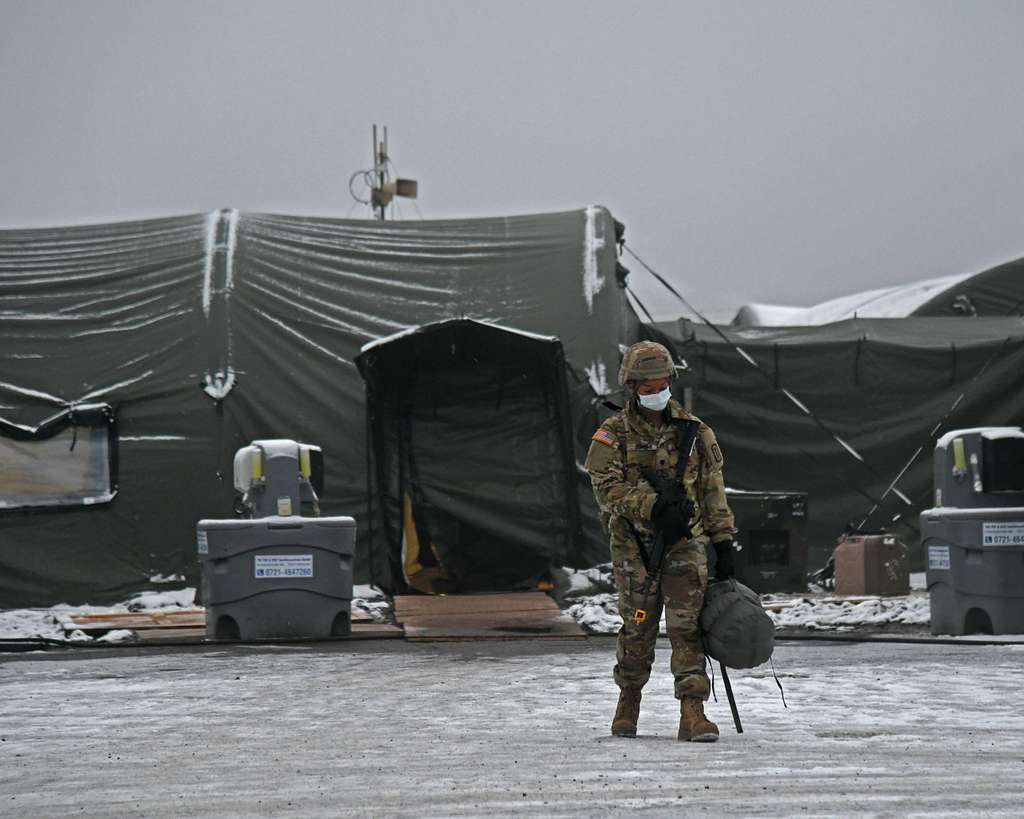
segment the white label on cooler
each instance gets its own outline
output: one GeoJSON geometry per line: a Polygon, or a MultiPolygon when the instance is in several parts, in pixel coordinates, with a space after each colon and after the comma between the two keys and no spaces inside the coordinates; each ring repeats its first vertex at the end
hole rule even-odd
{"type": "Polygon", "coordinates": [[[313,554],[308,555],[254,555],[254,562],[255,577],[260,579],[281,578],[313,578],[313,554]]]}
{"type": "Polygon", "coordinates": [[[208,554],[209,552],[207,532],[204,530],[199,530],[197,534],[197,550],[198,554],[208,554]]]}
{"type": "Polygon", "coordinates": [[[950,570],[950,551],[948,545],[929,545],[928,550],[928,568],[934,570],[950,570]]]}
{"type": "Polygon", "coordinates": [[[1024,521],[1000,521],[996,522],[983,522],[983,534],[982,545],[987,546],[1020,545],[1024,545],[1024,521]]]}

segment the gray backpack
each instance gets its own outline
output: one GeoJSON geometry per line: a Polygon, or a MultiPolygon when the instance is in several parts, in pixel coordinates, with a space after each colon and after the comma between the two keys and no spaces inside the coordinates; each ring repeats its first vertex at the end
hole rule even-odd
{"type": "Polygon", "coordinates": [[[755,667],[768,661],[772,656],[774,645],[774,623],[764,610],[756,593],[734,579],[710,583],[706,592],[700,618],[706,654],[727,667],[741,669],[755,667]]]}

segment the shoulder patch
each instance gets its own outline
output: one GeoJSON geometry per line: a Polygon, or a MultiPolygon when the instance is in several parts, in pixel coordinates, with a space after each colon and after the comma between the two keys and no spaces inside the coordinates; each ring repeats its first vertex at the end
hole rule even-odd
{"type": "Polygon", "coordinates": [[[616,446],[617,442],[615,436],[607,430],[603,428],[599,428],[592,437],[592,440],[610,446],[616,446]]]}

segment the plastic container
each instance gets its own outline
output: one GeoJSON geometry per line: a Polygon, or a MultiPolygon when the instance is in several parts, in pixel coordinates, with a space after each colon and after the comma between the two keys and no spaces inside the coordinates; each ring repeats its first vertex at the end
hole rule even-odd
{"type": "Polygon", "coordinates": [[[202,568],[202,596],[207,612],[207,637],[213,639],[312,639],[346,636],[350,633],[356,525],[351,517],[316,517],[279,516],[255,519],[201,520],[197,526],[198,553],[202,568]]]}

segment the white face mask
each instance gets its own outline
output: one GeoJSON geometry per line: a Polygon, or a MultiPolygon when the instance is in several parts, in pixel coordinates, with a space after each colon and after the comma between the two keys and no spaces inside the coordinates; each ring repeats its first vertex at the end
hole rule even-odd
{"type": "Polygon", "coordinates": [[[651,395],[637,395],[638,401],[644,408],[654,411],[661,411],[667,406],[671,397],[671,389],[666,387],[665,389],[658,393],[651,395]]]}

